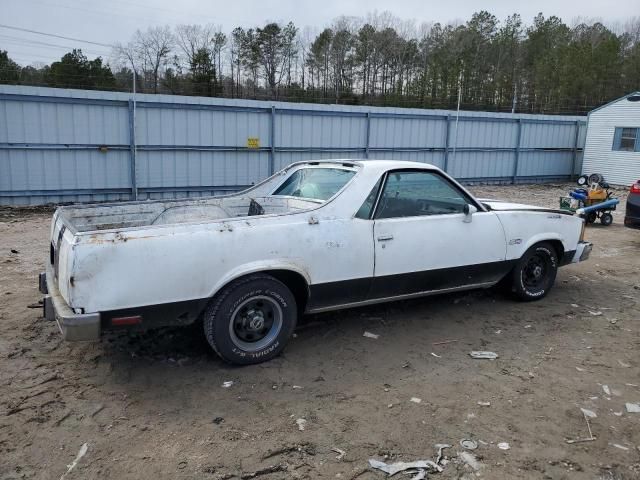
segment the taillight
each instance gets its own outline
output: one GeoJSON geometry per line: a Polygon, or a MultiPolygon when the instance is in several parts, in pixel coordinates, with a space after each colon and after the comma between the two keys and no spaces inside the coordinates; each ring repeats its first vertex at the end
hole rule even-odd
{"type": "Polygon", "coordinates": [[[112,318],[111,323],[114,326],[123,326],[136,325],[142,323],[142,316],[136,315],[137,316],[132,316],[118,317],[112,318]]]}
{"type": "Polygon", "coordinates": [[[636,194],[640,194],[640,180],[631,186],[630,193],[636,194]]]}

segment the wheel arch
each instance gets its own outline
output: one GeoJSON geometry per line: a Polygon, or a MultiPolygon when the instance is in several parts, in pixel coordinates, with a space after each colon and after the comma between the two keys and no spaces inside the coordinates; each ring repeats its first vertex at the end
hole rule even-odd
{"type": "Polygon", "coordinates": [[[553,247],[560,263],[565,253],[565,245],[561,236],[556,233],[543,233],[532,237],[527,241],[519,251],[516,258],[521,258],[531,247],[540,243],[550,243],[553,247]]]}
{"type": "Polygon", "coordinates": [[[559,266],[563,265],[563,260],[566,254],[562,240],[558,237],[540,235],[536,237],[528,242],[518,253],[513,259],[514,263],[512,267],[507,271],[498,283],[503,283],[508,279],[509,279],[515,267],[515,263],[533,246],[542,243],[548,243],[553,247],[557,257],[559,266]]]}
{"type": "Polygon", "coordinates": [[[536,243],[536,244],[545,242],[550,244],[555,250],[559,265],[562,265],[565,254],[564,246],[561,240],[557,239],[550,239],[548,240],[542,240],[536,243]]]}
{"type": "Polygon", "coordinates": [[[295,265],[286,263],[278,264],[271,263],[269,264],[257,264],[247,265],[231,272],[218,282],[208,297],[212,298],[225,287],[231,283],[241,278],[255,274],[265,274],[273,277],[284,284],[293,294],[300,312],[304,312],[310,293],[310,279],[308,273],[304,270],[295,265]]]}

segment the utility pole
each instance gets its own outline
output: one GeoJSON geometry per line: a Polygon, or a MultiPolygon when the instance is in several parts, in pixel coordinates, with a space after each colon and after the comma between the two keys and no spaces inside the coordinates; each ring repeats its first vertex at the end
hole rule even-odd
{"type": "Polygon", "coordinates": [[[453,147],[452,158],[455,159],[457,140],[459,117],[461,102],[462,92],[461,88],[462,84],[463,66],[462,63],[458,80],[458,89],[457,110],[455,126],[454,143],[453,147]]]}

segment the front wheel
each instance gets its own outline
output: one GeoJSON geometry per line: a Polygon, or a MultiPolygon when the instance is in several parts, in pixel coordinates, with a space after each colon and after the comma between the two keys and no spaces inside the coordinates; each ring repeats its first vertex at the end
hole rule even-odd
{"type": "Polygon", "coordinates": [[[547,294],[554,284],[558,267],[558,261],[556,252],[552,245],[543,241],[529,248],[517,263],[512,273],[512,290],[516,297],[524,301],[529,301],[541,299],[547,294]]]}
{"type": "Polygon", "coordinates": [[[602,225],[607,226],[611,225],[613,222],[613,217],[611,213],[606,212],[601,215],[600,220],[602,225]]]}
{"type": "Polygon", "coordinates": [[[244,365],[260,363],[271,359],[281,353],[295,328],[297,320],[297,308],[295,298],[289,289],[281,282],[269,275],[261,274],[253,274],[239,279],[231,283],[214,297],[204,313],[204,328],[206,337],[210,345],[223,360],[231,364],[244,365]]]}

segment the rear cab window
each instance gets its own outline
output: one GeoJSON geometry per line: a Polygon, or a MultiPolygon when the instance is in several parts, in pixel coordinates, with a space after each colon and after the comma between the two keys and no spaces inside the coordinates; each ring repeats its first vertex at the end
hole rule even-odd
{"type": "Polygon", "coordinates": [[[294,171],[280,186],[279,185],[271,195],[278,196],[287,196],[304,198],[316,200],[325,201],[331,198],[343,188],[356,173],[354,169],[335,167],[304,167],[294,171]]]}

